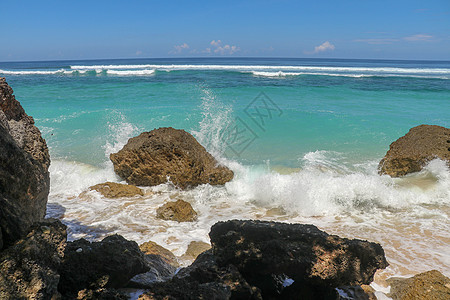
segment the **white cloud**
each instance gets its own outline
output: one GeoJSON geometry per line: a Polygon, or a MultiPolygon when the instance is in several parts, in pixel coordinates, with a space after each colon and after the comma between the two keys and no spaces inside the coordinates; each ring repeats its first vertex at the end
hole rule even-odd
{"type": "Polygon", "coordinates": [[[240,49],[240,48],[234,45],[229,45],[227,44],[222,46],[222,41],[220,40],[212,40],[209,44],[213,47],[209,48],[207,48],[202,52],[207,53],[213,53],[223,55],[231,55],[241,50],[240,49]]]}
{"type": "Polygon", "coordinates": [[[328,41],[325,42],[318,46],[316,46],[313,52],[313,54],[314,54],[327,51],[333,51],[335,48],[335,46],[328,41]]]}
{"type": "Polygon", "coordinates": [[[407,41],[430,41],[433,37],[432,35],[424,34],[418,34],[402,38],[407,41]]]}
{"type": "Polygon", "coordinates": [[[137,50],[135,54],[137,56],[138,56],[142,55],[143,52],[141,50],[137,50]]]}
{"type": "Polygon", "coordinates": [[[175,45],[174,48],[174,50],[170,51],[169,54],[180,54],[183,50],[188,49],[191,47],[186,43],[184,43],[180,45],[175,45]]]}
{"type": "Polygon", "coordinates": [[[398,39],[386,38],[371,38],[367,39],[357,39],[353,41],[358,42],[363,42],[374,45],[389,44],[399,41],[398,39]]]}

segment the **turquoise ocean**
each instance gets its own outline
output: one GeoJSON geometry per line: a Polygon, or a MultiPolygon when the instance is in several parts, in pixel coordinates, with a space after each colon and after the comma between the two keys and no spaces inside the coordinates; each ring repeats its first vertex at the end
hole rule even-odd
{"type": "Polygon", "coordinates": [[[118,233],[139,243],[152,240],[181,256],[191,241],[208,241],[209,226],[220,220],[239,218],[311,223],[330,233],[346,237],[367,239],[381,243],[391,266],[377,275],[376,287],[383,292],[383,278],[395,275],[410,275],[435,268],[450,276],[450,171],[441,160],[432,161],[422,172],[397,179],[378,175],[377,166],[393,141],[407,133],[410,128],[422,124],[432,124],[450,127],[450,62],[316,59],[199,58],[173,59],[105,60],[0,63],[0,75],[5,77],[28,114],[33,116],[49,147],[52,161],[48,216],[60,218],[69,226],[70,239],[80,238],[99,239],[108,234],[118,233]],[[224,186],[215,187],[204,185],[188,191],[180,191],[170,183],[146,189],[146,196],[134,199],[104,199],[94,192],[79,195],[91,185],[107,181],[122,182],[113,172],[109,154],[116,152],[132,137],[155,128],[168,126],[188,131],[220,161],[235,171],[235,178],[224,186]],[[179,198],[189,201],[199,213],[199,220],[190,224],[157,220],[155,210],[166,201],[179,198]]]}

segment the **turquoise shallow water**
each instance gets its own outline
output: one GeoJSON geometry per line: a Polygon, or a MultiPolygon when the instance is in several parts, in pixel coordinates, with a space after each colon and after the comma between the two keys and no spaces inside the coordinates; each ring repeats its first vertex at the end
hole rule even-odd
{"type": "MultiPolygon", "coordinates": [[[[139,132],[167,125],[198,132],[205,113],[212,119],[222,118],[222,124],[216,124],[209,132],[222,131],[238,117],[251,129],[257,138],[242,152],[243,146],[239,146],[237,160],[253,164],[269,160],[273,164],[299,168],[298,159],[308,152],[322,150],[345,153],[354,160],[378,159],[383,156],[390,143],[414,126],[425,123],[450,127],[450,62],[416,62],[370,61],[237,59],[231,60],[194,60],[94,61],[23,63],[0,64],[0,75],[6,76],[26,110],[35,118],[38,126],[42,128],[54,156],[98,165],[104,161],[104,145],[113,137],[112,126],[117,130],[124,123],[131,123],[139,132]],[[277,112],[271,117],[264,118],[264,128],[259,127],[245,112],[245,108],[262,92],[283,112],[280,117],[277,112]],[[203,69],[188,68],[201,65],[203,69]],[[154,72],[150,74],[139,74],[144,71],[154,72]]],[[[232,150],[228,156],[236,156],[232,150]]]]}
{"type": "Polygon", "coordinates": [[[443,161],[433,161],[422,172],[398,179],[377,175],[377,164],[389,148],[389,144],[419,124],[432,124],[450,127],[450,62],[275,59],[167,59],[0,63],[0,76],[5,76],[28,114],[33,116],[49,145],[52,162],[48,216],[62,219],[69,226],[69,239],[84,237],[95,240],[107,234],[118,233],[138,242],[155,241],[181,256],[191,240],[208,241],[209,227],[217,221],[235,218],[246,218],[315,224],[330,233],[352,238],[361,238],[381,243],[391,266],[381,274],[381,278],[437,269],[450,276],[450,171],[443,161]],[[106,199],[94,192],[79,195],[90,186],[107,181],[122,181],[114,173],[108,155],[119,150],[129,138],[141,132],[168,126],[190,131],[217,159],[235,172],[235,178],[224,186],[213,187],[205,185],[186,191],[181,191],[168,184],[146,189],[157,193],[134,199],[106,199]],[[155,211],[164,202],[181,197],[190,202],[199,214],[198,221],[187,224],[163,221],[156,218],[155,211]]]}

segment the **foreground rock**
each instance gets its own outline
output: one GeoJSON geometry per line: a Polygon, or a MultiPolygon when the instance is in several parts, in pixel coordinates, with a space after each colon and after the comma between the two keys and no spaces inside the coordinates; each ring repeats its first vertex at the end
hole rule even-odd
{"type": "Polygon", "coordinates": [[[141,300],[150,300],[195,299],[214,299],[218,300],[223,299],[262,299],[259,289],[255,287],[250,286],[234,266],[229,266],[222,268],[218,266],[215,258],[210,250],[201,254],[192,265],[183,269],[170,281],[153,285],[150,291],[140,296],[141,300]]]}
{"type": "Polygon", "coordinates": [[[178,267],[178,261],[175,255],[169,250],[152,241],[149,241],[144,243],[139,246],[140,250],[146,255],[155,255],[159,256],[166,262],[171,265],[175,267],[178,267]]]}
{"type": "Polygon", "coordinates": [[[35,127],[33,118],[27,115],[21,105],[15,98],[12,90],[8,85],[4,78],[0,78],[0,209],[0,238],[0,249],[4,246],[8,246],[26,234],[32,224],[43,219],[45,215],[47,199],[49,191],[49,174],[48,169],[50,162],[47,146],[39,130],[35,127]]]}
{"type": "Polygon", "coordinates": [[[446,277],[438,271],[434,270],[418,274],[410,278],[392,278],[387,280],[391,287],[390,297],[395,300],[410,300],[414,299],[429,300],[439,300],[450,299],[450,279],[446,277]]]}
{"type": "Polygon", "coordinates": [[[407,134],[391,144],[390,148],[383,159],[379,162],[379,170],[380,174],[386,174],[395,177],[403,176],[407,174],[420,171],[429,161],[438,158],[448,162],[450,167],[450,129],[444,127],[433,125],[421,125],[410,129],[407,134]]]}
{"type": "Polygon", "coordinates": [[[75,295],[82,289],[95,290],[106,288],[117,288],[124,287],[133,276],[142,273],[147,272],[149,269],[144,256],[135,242],[129,241],[118,235],[114,235],[105,238],[100,242],[89,242],[83,239],[67,243],[63,261],[59,269],[60,274],[59,291],[64,294],[68,295],[72,294],[75,295]]]}
{"type": "Polygon", "coordinates": [[[178,200],[174,202],[168,202],[162,206],[157,209],[157,217],[164,220],[170,220],[180,222],[191,222],[197,220],[197,214],[192,207],[191,204],[183,200],[178,200]]]}
{"type": "Polygon", "coordinates": [[[129,185],[111,182],[106,182],[89,187],[89,190],[94,190],[98,192],[107,198],[126,198],[138,196],[143,196],[144,194],[143,190],[133,185],[129,185]]]}
{"type": "Polygon", "coordinates": [[[388,265],[386,261],[382,247],[378,244],[360,240],[350,240],[327,234],[313,225],[289,224],[272,222],[231,220],[226,222],[219,222],[212,226],[210,233],[213,252],[220,267],[231,265],[236,266],[248,283],[261,289],[264,298],[269,297],[287,297],[287,295],[301,295],[305,298],[326,298],[334,293],[334,288],[341,286],[353,286],[371,283],[376,270],[384,268],[388,265]],[[287,282],[293,283],[286,287],[287,282]]]}
{"type": "Polygon", "coordinates": [[[110,158],[114,165],[115,172],[128,183],[140,186],[153,186],[166,183],[169,177],[170,181],[181,188],[194,187],[201,184],[222,185],[229,181],[233,178],[233,172],[224,166],[219,166],[217,161],[198,143],[192,135],[183,130],[178,130],[171,128],[160,128],[149,132],[145,132],[136,137],[130,139],[126,145],[117,153],[111,154],[110,158]]]}
{"type": "Polygon", "coordinates": [[[57,289],[59,280],[58,269],[63,256],[66,238],[66,226],[62,224],[57,220],[49,219],[34,225],[28,235],[22,240],[18,241],[0,254],[0,299],[57,299],[60,295],[57,289]]]}

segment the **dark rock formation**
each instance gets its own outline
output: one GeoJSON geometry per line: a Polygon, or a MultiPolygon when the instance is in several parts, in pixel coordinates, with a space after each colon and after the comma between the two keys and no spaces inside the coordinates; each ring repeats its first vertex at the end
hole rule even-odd
{"type": "Polygon", "coordinates": [[[106,182],[89,187],[90,190],[94,190],[98,192],[107,198],[119,198],[139,196],[143,196],[144,194],[143,190],[133,185],[129,185],[111,182],[106,182]]]}
{"type": "Polygon", "coordinates": [[[157,217],[164,220],[171,220],[179,222],[191,222],[197,220],[197,214],[189,203],[183,200],[178,200],[174,202],[167,202],[162,206],[157,209],[157,217]]]}
{"type": "Polygon", "coordinates": [[[421,125],[410,129],[408,133],[391,144],[390,148],[383,159],[379,162],[379,170],[380,174],[386,174],[395,177],[403,176],[409,173],[418,172],[430,161],[437,158],[447,161],[450,167],[450,129],[444,127],[433,125],[421,125]]]}
{"type": "Polygon", "coordinates": [[[229,181],[233,178],[233,172],[224,166],[219,166],[217,161],[198,143],[192,135],[183,130],[178,130],[171,128],[160,128],[149,132],[145,132],[136,137],[130,139],[126,145],[117,153],[109,155],[114,165],[114,169],[116,173],[130,184],[141,186],[153,186],[168,182],[168,178],[176,185],[182,188],[193,187],[201,184],[222,185],[229,181]]]}
{"type": "Polygon", "coordinates": [[[395,300],[410,300],[414,299],[429,300],[439,300],[450,299],[450,279],[436,270],[418,274],[410,278],[392,278],[387,280],[391,286],[390,297],[395,300]]]}
{"type": "MultiPolygon", "coordinates": [[[[95,290],[89,289],[84,289],[79,291],[76,298],[78,300],[129,300],[129,299],[128,295],[120,291],[113,289],[100,288],[95,290]]],[[[63,299],[72,299],[74,298],[67,297],[63,297],[63,299]]]]}
{"type": "Polygon", "coordinates": [[[89,242],[83,239],[67,243],[62,263],[59,270],[61,276],[58,289],[62,293],[67,295],[71,293],[75,295],[82,289],[86,289],[95,290],[105,288],[117,288],[124,287],[131,278],[138,274],[143,273],[149,270],[143,254],[135,242],[129,241],[118,235],[114,235],[105,238],[100,242],[89,242]]]}
{"type": "Polygon", "coordinates": [[[0,299],[57,299],[60,295],[57,289],[59,280],[58,267],[63,256],[66,238],[66,226],[59,221],[54,219],[48,219],[32,226],[31,230],[27,236],[0,253],[0,299]]]}
{"type": "Polygon", "coordinates": [[[134,288],[148,288],[152,287],[154,283],[159,282],[163,282],[168,280],[174,276],[177,268],[169,264],[159,255],[150,254],[145,256],[146,262],[150,269],[149,271],[137,275],[132,278],[127,285],[127,287],[134,288]]]}
{"type": "Polygon", "coordinates": [[[178,267],[178,261],[175,255],[169,250],[152,241],[149,241],[144,243],[139,246],[140,250],[146,255],[155,255],[159,256],[166,262],[171,265],[175,267],[178,267]]]}
{"type": "Polygon", "coordinates": [[[49,154],[45,141],[41,136],[40,131],[35,127],[33,118],[27,115],[19,103],[15,98],[12,90],[8,85],[4,78],[0,78],[0,228],[3,246],[9,246],[16,240],[24,236],[29,230],[30,226],[34,223],[42,220],[45,216],[47,199],[49,191],[49,176],[48,169],[50,162],[49,154]]]}
{"type": "Polygon", "coordinates": [[[335,293],[334,288],[341,286],[350,286],[368,284],[372,281],[375,271],[388,265],[386,261],[382,247],[378,244],[365,241],[344,239],[337,236],[329,235],[312,225],[276,223],[272,222],[231,220],[226,222],[219,222],[212,226],[210,233],[213,252],[220,267],[235,265],[248,283],[261,289],[264,298],[284,298],[288,299],[293,295],[301,295],[305,298],[326,298],[335,293]]]}
{"type": "Polygon", "coordinates": [[[175,299],[179,300],[184,299],[213,299],[217,300],[228,299],[262,299],[259,289],[249,285],[235,267],[230,265],[222,268],[217,265],[216,260],[211,251],[208,251],[201,254],[192,265],[179,271],[179,273],[170,281],[153,285],[150,291],[142,295],[139,299],[143,300],[160,299],[170,300],[175,299]]]}

